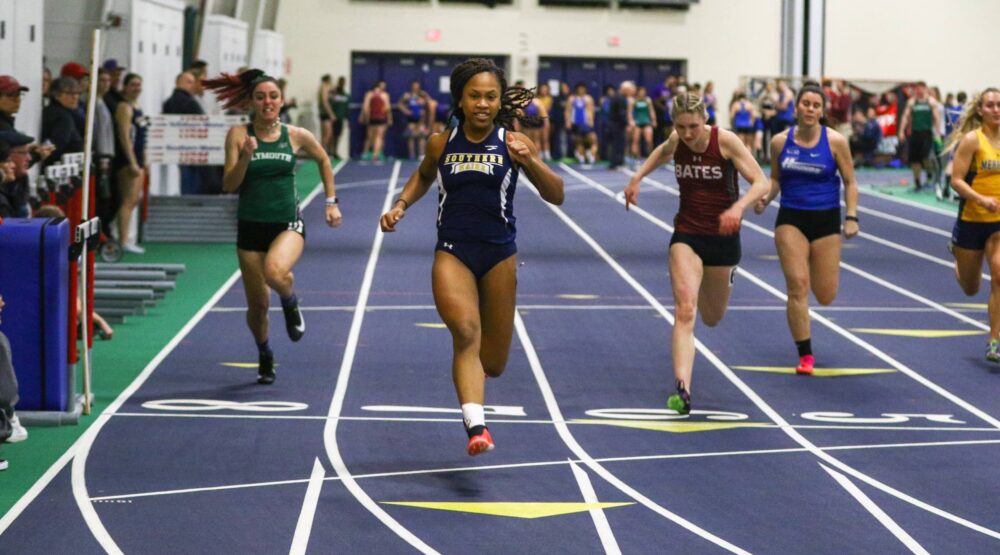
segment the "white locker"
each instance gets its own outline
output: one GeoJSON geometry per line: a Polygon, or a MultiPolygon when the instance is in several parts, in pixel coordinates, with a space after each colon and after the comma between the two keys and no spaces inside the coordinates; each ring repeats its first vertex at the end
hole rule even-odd
{"type": "Polygon", "coordinates": [[[216,75],[222,72],[234,73],[240,68],[246,65],[246,53],[248,41],[248,23],[227,16],[215,15],[208,15],[205,21],[204,31],[200,43],[198,57],[208,63],[210,75],[216,75]]]}
{"type": "MultiPolygon", "coordinates": [[[[172,93],[176,76],[184,69],[180,45],[183,40],[184,12],[185,4],[183,0],[113,0],[112,11],[123,15],[125,22],[120,28],[109,29],[104,38],[104,59],[115,58],[126,67],[128,73],[135,73],[143,77],[143,91],[140,97],[140,106],[145,114],[156,115],[162,113],[162,104],[172,93]]],[[[175,195],[180,191],[176,171],[171,174],[165,167],[151,166],[150,171],[150,194],[155,195],[175,195]]]]}
{"type": "Polygon", "coordinates": [[[13,70],[14,50],[13,34],[14,24],[14,3],[9,1],[2,1],[0,4],[0,74],[9,74],[13,70]]]}
{"type": "Polygon", "coordinates": [[[284,59],[283,36],[276,32],[268,30],[258,29],[256,33],[250,66],[264,70],[267,74],[279,79],[284,76],[284,59]]]}
{"type": "Polygon", "coordinates": [[[35,137],[39,136],[41,124],[42,96],[41,86],[43,49],[43,0],[0,0],[0,74],[12,75],[23,85],[30,89],[22,99],[20,110],[16,115],[16,126],[20,131],[35,137]]]}

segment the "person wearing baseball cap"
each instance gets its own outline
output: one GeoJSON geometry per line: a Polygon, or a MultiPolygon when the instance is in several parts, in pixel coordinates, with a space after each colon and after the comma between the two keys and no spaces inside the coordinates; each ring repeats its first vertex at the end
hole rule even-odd
{"type": "Polygon", "coordinates": [[[9,75],[0,75],[0,131],[14,129],[14,116],[19,110],[23,93],[30,89],[20,84],[17,79],[9,75]]]}
{"type": "Polygon", "coordinates": [[[111,84],[110,88],[103,98],[104,101],[112,115],[116,114],[118,104],[124,99],[120,89],[121,83],[121,77],[126,68],[118,63],[117,59],[111,58],[104,61],[102,65],[102,71],[108,72],[111,78],[111,84]]]}
{"type": "Polygon", "coordinates": [[[90,74],[84,66],[76,62],[68,62],[61,67],[60,74],[61,77],[71,77],[76,80],[81,81],[90,74]]]}
{"type": "Polygon", "coordinates": [[[0,131],[0,151],[7,153],[7,160],[13,163],[14,180],[9,181],[5,178],[3,183],[0,187],[0,218],[11,217],[29,217],[30,211],[28,204],[28,199],[30,192],[28,172],[31,162],[31,153],[28,146],[35,140],[31,137],[12,130],[0,131]]]}

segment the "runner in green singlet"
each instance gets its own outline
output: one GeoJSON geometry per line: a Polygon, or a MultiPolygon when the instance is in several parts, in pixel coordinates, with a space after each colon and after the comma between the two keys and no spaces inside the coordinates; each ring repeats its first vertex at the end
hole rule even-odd
{"type": "Polygon", "coordinates": [[[323,147],[309,131],[298,127],[280,124],[279,115],[283,100],[277,81],[259,70],[248,70],[238,75],[224,74],[217,78],[205,81],[205,86],[215,91],[225,108],[251,108],[250,124],[232,127],[227,134],[223,188],[226,193],[239,193],[237,251],[248,307],[246,320],[259,349],[258,384],[272,384],[275,378],[274,357],[268,341],[269,322],[268,317],[270,290],[276,290],[281,300],[287,332],[292,341],[298,341],[304,333],[305,325],[294,290],[293,268],[304,248],[305,230],[299,211],[295,183],[296,153],[300,151],[318,163],[326,195],[325,218],[330,227],[339,227],[342,218],[335,193],[332,165],[323,147]]]}

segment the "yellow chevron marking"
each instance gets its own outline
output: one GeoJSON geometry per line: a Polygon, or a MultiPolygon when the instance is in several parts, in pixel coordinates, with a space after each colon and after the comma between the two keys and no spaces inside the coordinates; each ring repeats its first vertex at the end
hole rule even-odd
{"type": "MultiPolygon", "coordinates": [[[[258,363],[229,362],[221,362],[220,365],[237,368],[249,368],[258,369],[258,363]]],[[[276,367],[280,365],[276,363],[274,366],[276,367]]]]}
{"type": "Polygon", "coordinates": [[[763,423],[741,422],[702,422],[680,421],[659,421],[596,419],[581,419],[569,421],[573,424],[584,424],[614,426],[663,432],[680,433],[714,431],[746,427],[771,427],[772,425],[763,423]]]}
{"type": "Polygon", "coordinates": [[[942,338],[968,336],[985,334],[985,331],[973,330],[941,330],[919,329],[888,329],[866,328],[850,328],[852,332],[882,335],[906,337],[927,338],[942,338]]]}
{"type": "Polygon", "coordinates": [[[632,505],[632,502],[609,503],[559,502],[404,502],[380,502],[383,504],[414,507],[428,509],[472,513],[515,518],[534,519],[589,511],[595,509],[604,509],[632,505]]]}
{"type": "Polygon", "coordinates": [[[984,310],[988,309],[988,305],[984,303],[945,303],[946,306],[956,308],[960,308],[977,309],[984,310]]]}
{"type": "Polygon", "coordinates": [[[435,329],[446,329],[446,325],[443,323],[420,322],[415,324],[415,326],[419,327],[435,329]]]}
{"type": "Polygon", "coordinates": [[[759,255],[755,257],[761,260],[765,260],[774,261],[780,260],[779,256],[775,255],[759,255]]]}
{"type": "MultiPolygon", "coordinates": [[[[896,372],[896,369],[886,368],[815,368],[812,375],[819,377],[838,377],[889,373],[896,372]]],[[[791,367],[751,366],[733,366],[732,368],[738,370],[784,374],[795,374],[795,368],[791,367]]]]}
{"type": "Polygon", "coordinates": [[[559,298],[571,300],[592,300],[600,298],[598,295],[590,294],[560,294],[556,296],[559,298]]]}

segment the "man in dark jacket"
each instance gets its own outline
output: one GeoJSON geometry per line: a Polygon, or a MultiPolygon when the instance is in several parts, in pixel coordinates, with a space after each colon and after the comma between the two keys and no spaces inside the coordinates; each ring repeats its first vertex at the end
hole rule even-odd
{"type": "MultiPolygon", "coordinates": [[[[11,75],[0,75],[0,131],[15,131],[15,115],[20,109],[22,96],[30,89],[22,85],[11,75]]],[[[50,145],[31,145],[29,149],[31,156],[31,166],[46,158],[50,155],[53,149],[50,145]]]]}
{"type": "Polygon", "coordinates": [[[31,214],[27,203],[30,192],[28,172],[31,157],[29,146],[35,139],[12,130],[7,131],[0,131],[0,151],[8,152],[9,160],[14,165],[14,180],[0,184],[0,218],[13,217],[27,217],[31,214]]]}
{"type": "MultiPolygon", "coordinates": [[[[163,104],[162,109],[163,114],[176,114],[199,115],[204,114],[201,104],[197,101],[194,95],[197,89],[198,82],[196,76],[189,71],[185,71],[177,76],[173,93],[163,104]]],[[[198,166],[190,166],[180,165],[181,194],[204,194],[201,177],[202,168],[198,166]]]]}
{"type": "Polygon", "coordinates": [[[609,142],[609,169],[614,169],[624,164],[626,142],[625,137],[628,120],[627,112],[629,99],[635,92],[635,85],[630,81],[625,81],[620,86],[618,93],[611,96],[609,102],[608,117],[607,121],[609,142]]]}
{"type": "Polygon", "coordinates": [[[47,165],[58,162],[63,154],[83,152],[84,148],[83,134],[78,125],[75,113],[79,104],[81,92],[79,83],[71,77],[59,77],[50,86],[51,101],[42,114],[42,138],[49,141],[56,147],[53,155],[47,160],[47,165]]]}

